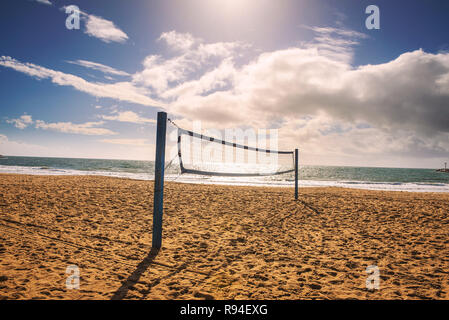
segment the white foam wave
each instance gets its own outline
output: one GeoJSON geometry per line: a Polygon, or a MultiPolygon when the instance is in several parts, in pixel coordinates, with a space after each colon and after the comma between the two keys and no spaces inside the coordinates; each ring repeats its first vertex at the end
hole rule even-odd
{"type": "MultiPolygon", "coordinates": [[[[355,181],[330,181],[308,180],[299,180],[299,188],[310,187],[335,187],[359,189],[369,190],[390,191],[423,192],[449,192],[449,184],[439,183],[411,183],[389,182],[377,182],[355,181]]],[[[293,187],[294,183],[293,181],[283,180],[268,180],[264,178],[251,178],[251,180],[244,180],[240,178],[216,178],[218,177],[207,178],[196,176],[182,176],[175,181],[189,183],[212,184],[250,186],[260,186],[293,187]]]]}
{"type": "MultiPolygon", "coordinates": [[[[439,183],[411,183],[389,182],[346,181],[329,181],[307,180],[299,180],[299,187],[336,187],[385,191],[427,192],[449,192],[449,184],[439,183]]],[[[69,169],[57,169],[41,167],[8,166],[0,165],[0,173],[6,173],[36,175],[88,175],[135,179],[136,180],[154,180],[154,173],[144,173],[111,172],[107,171],[84,171],[69,169]]],[[[221,177],[211,177],[191,175],[185,175],[167,174],[165,178],[168,181],[173,181],[185,183],[208,184],[228,185],[249,186],[265,186],[288,187],[293,187],[294,183],[292,180],[277,180],[264,177],[247,178],[221,177]]]]}

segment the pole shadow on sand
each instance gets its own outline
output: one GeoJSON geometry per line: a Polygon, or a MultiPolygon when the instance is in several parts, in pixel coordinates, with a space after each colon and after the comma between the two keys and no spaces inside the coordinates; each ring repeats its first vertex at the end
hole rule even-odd
{"type": "Polygon", "coordinates": [[[121,300],[125,298],[130,288],[132,288],[139,280],[142,275],[149,267],[153,262],[160,250],[156,248],[152,248],[147,257],[144,258],[139,264],[134,272],[123,282],[121,287],[115,292],[111,299],[112,300],[121,300]]]}
{"type": "Polygon", "coordinates": [[[145,299],[151,290],[151,288],[159,284],[161,280],[168,278],[182,271],[185,271],[201,275],[206,277],[206,278],[210,276],[210,273],[203,272],[196,270],[189,269],[187,262],[179,266],[171,266],[166,264],[160,263],[154,261],[159,253],[160,249],[152,248],[148,255],[138,264],[135,271],[124,281],[119,289],[115,292],[111,298],[111,300],[120,300],[125,299],[129,291],[132,290],[135,284],[138,283],[142,275],[152,264],[162,266],[173,270],[170,273],[161,278],[156,279],[150,283],[139,282],[147,285],[147,289],[142,292],[145,295],[140,299],[145,299]]]}
{"type": "Polygon", "coordinates": [[[307,208],[313,211],[315,211],[313,212],[319,215],[321,214],[318,210],[303,200],[299,200],[299,202],[300,202],[307,208]]]}

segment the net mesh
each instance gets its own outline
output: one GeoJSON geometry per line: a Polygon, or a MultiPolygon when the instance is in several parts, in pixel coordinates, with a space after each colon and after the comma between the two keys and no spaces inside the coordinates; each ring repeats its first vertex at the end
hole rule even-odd
{"type": "Polygon", "coordinates": [[[226,141],[178,128],[178,155],[181,173],[188,173],[201,175],[238,177],[239,176],[264,176],[277,175],[289,173],[294,171],[294,151],[280,151],[248,146],[240,143],[226,141]]]}

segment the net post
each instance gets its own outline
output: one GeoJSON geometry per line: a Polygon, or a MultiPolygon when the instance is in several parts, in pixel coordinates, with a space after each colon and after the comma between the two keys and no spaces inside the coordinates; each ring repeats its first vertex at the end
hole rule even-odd
{"type": "Polygon", "coordinates": [[[165,155],[166,136],[167,112],[158,112],[157,119],[156,149],[155,166],[154,195],[153,218],[152,248],[159,249],[161,248],[162,240],[162,229],[163,207],[163,197],[164,177],[165,155]]]}
{"type": "Polygon", "coordinates": [[[299,153],[298,149],[295,149],[295,200],[298,200],[298,161],[299,163],[298,159],[299,153]]]}

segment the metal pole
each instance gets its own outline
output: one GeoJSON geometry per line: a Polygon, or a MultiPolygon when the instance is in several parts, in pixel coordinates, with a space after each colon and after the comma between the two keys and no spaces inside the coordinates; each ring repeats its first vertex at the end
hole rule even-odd
{"type": "Polygon", "coordinates": [[[298,149],[295,149],[295,200],[298,200],[298,161],[298,156],[299,154],[298,149]]]}
{"type": "Polygon", "coordinates": [[[163,207],[163,197],[164,177],[165,155],[166,136],[167,112],[158,112],[157,123],[156,151],[155,164],[154,196],[153,221],[152,248],[161,249],[162,239],[162,229],[163,207]]]}

